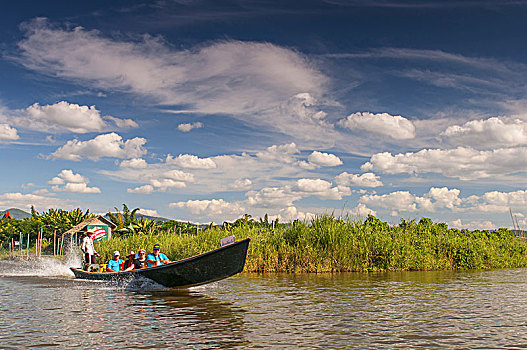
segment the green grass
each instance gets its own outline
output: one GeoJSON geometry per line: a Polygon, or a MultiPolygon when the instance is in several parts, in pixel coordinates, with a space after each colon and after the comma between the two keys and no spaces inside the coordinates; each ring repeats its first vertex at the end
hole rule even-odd
{"type": "Polygon", "coordinates": [[[134,236],[126,238],[117,238],[96,244],[96,249],[101,255],[100,261],[106,261],[111,258],[114,250],[119,250],[123,257],[131,250],[137,251],[141,248],[151,251],[154,244],[159,243],[163,250],[173,261],[205,252],[219,247],[220,238],[234,234],[237,240],[252,238],[244,271],[251,272],[296,272],[395,271],[424,270],[485,269],[527,266],[527,242],[516,238],[511,232],[505,229],[494,231],[474,231],[450,229],[444,224],[435,224],[429,219],[423,218],[418,222],[402,220],[400,225],[391,226],[371,216],[364,221],[323,215],[309,222],[296,221],[286,225],[278,225],[273,231],[268,224],[255,224],[236,227],[226,230],[215,227],[202,230],[198,234],[182,235],[167,233],[134,236]]]}

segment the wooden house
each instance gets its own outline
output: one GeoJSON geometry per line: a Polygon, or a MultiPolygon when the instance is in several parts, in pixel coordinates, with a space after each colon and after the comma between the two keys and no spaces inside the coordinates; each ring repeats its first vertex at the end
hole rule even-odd
{"type": "Polygon", "coordinates": [[[83,237],[86,232],[90,231],[94,231],[93,240],[98,241],[105,239],[111,239],[112,230],[116,228],[115,224],[101,215],[91,217],[85,220],[64,233],[64,235],[69,235],[72,242],[76,242],[83,237]]]}

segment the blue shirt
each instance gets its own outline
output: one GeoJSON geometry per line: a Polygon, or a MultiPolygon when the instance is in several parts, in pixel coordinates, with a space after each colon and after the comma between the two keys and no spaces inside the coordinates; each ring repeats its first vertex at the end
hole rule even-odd
{"type": "Polygon", "coordinates": [[[110,259],[107,264],[107,268],[117,272],[118,271],[120,270],[120,265],[121,265],[123,261],[122,259],[118,259],[116,262],[114,259],[110,259]]]}
{"type": "Polygon", "coordinates": [[[158,256],[156,257],[153,253],[149,253],[146,258],[148,267],[157,266],[148,261],[151,261],[149,260],[156,261],[160,261],[160,262],[161,265],[165,263],[161,262],[161,260],[169,260],[167,256],[163,253],[160,252],[158,256]]]}

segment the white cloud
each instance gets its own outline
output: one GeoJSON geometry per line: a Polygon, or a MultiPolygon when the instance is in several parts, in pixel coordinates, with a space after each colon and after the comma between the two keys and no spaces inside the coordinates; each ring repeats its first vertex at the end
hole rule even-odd
{"type": "Polygon", "coordinates": [[[415,196],[415,201],[420,209],[429,212],[433,212],[437,209],[448,209],[456,211],[462,203],[462,200],[459,198],[460,190],[456,189],[449,189],[445,187],[441,188],[436,188],[432,187],[427,194],[422,197],[415,196]]]}
{"type": "Polygon", "coordinates": [[[455,220],[454,220],[449,223],[449,227],[454,228],[462,229],[475,230],[493,230],[498,228],[493,222],[488,220],[472,221],[467,222],[463,223],[461,219],[457,219],[455,220]]]}
{"type": "Polygon", "coordinates": [[[378,207],[386,208],[395,210],[409,212],[415,212],[417,208],[414,195],[407,191],[398,191],[387,194],[379,195],[365,195],[360,198],[360,203],[371,206],[378,207]]]}
{"type": "Polygon", "coordinates": [[[58,174],[58,178],[59,178],[64,181],[68,182],[77,183],[87,183],[88,181],[85,177],[79,174],[76,174],[72,172],[74,171],[68,169],[64,169],[58,174]]]}
{"type": "Polygon", "coordinates": [[[120,167],[127,168],[140,169],[144,169],[148,167],[148,165],[144,159],[140,158],[135,158],[131,159],[124,160],[120,163],[120,167]]]}
{"type": "Polygon", "coordinates": [[[435,212],[439,210],[448,209],[454,212],[466,210],[469,208],[461,206],[465,201],[459,197],[460,192],[458,189],[438,188],[431,187],[429,191],[422,196],[417,196],[407,191],[397,191],[381,195],[370,194],[364,195],[360,198],[360,203],[375,207],[384,208],[393,211],[393,216],[398,216],[398,211],[409,212],[435,212]]]}
{"type": "Polygon", "coordinates": [[[199,122],[194,122],[196,123],[183,123],[178,125],[177,129],[183,132],[189,132],[193,129],[197,128],[201,128],[203,127],[203,123],[199,122]]]}
{"type": "Polygon", "coordinates": [[[343,164],[339,157],[338,157],[333,154],[326,153],[315,151],[308,156],[308,159],[309,163],[314,165],[318,167],[324,167],[322,166],[331,167],[338,166],[343,164]]]}
{"type": "Polygon", "coordinates": [[[296,159],[294,155],[300,153],[299,149],[298,149],[296,144],[293,142],[289,144],[279,145],[275,145],[268,147],[265,151],[257,152],[256,155],[258,158],[263,160],[273,162],[288,163],[292,163],[296,161],[296,159]]]}
{"type": "Polygon", "coordinates": [[[77,104],[71,104],[65,101],[62,101],[55,104],[42,106],[36,103],[26,109],[23,114],[27,117],[28,127],[32,125],[33,127],[46,126],[46,131],[52,131],[67,130],[76,133],[84,133],[101,131],[105,128],[106,124],[101,117],[99,111],[93,106],[81,106],[77,104]]]}
{"type": "Polygon", "coordinates": [[[145,155],[146,151],[142,146],[146,143],[146,139],[138,137],[124,141],[121,136],[115,133],[97,135],[95,138],[87,141],[80,141],[76,139],[68,141],[65,145],[57,149],[51,156],[55,158],[70,160],[75,161],[79,161],[84,157],[96,161],[102,157],[112,157],[124,159],[135,158],[145,155]]]}
{"type": "Polygon", "coordinates": [[[278,215],[279,221],[284,222],[290,222],[295,220],[306,221],[310,221],[317,215],[312,213],[299,211],[295,206],[290,206],[288,207],[280,210],[278,215]]]}
{"type": "Polygon", "coordinates": [[[149,194],[154,191],[154,187],[151,185],[142,185],[144,186],[137,187],[133,189],[127,189],[128,194],[129,193],[144,194],[149,194]]]}
{"type": "Polygon", "coordinates": [[[351,194],[349,188],[343,186],[331,187],[331,183],[325,180],[319,179],[298,179],[294,186],[285,185],[281,187],[266,187],[262,188],[258,191],[250,191],[246,193],[247,199],[247,204],[254,207],[268,208],[277,207],[287,207],[294,206],[293,203],[305,197],[314,196],[324,199],[332,199],[337,200],[342,199],[342,196],[347,196],[351,194]]]}
{"type": "Polygon", "coordinates": [[[527,144],[527,123],[519,119],[515,119],[508,122],[502,117],[494,117],[484,120],[473,120],[461,125],[456,125],[448,127],[441,135],[449,140],[450,144],[489,148],[500,147],[507,147],[523,145],[527,144]]]}
{"type": "Polygon", "coordinates": [[[148,209],[144,209],[142,208],[138,210],[137,213],[153,217],[157,217],[158,215],[158,214],[157,210],[148,209]]]}
{"type": "Polygon", "coordinates": [[[413,123],[407,119],[401,116],[393,116],[387,113],[383,113],[375,114],[367,112],[358,112],[350,115],[346,118],[339,121],[337,125],[352,130],[365,130],[369,132],[385,135],[398,140],[402,140],[415,138],[415,127],[413,123]]]}
{"type": "Polygon", "coordinates": [[[16,128],[11,127],[7,124],[0,124],[0,141],[6,140],[9,141],[20,139],[16,128]]]}
{"type": "Polygon", "coordinates": [[[191,200],[184,202],[180,202],[170,203],[169,206],[173,208],[183,208],[188,210],[194,214],[201,214],[205,213],[208,215],[231,214],[243,214],[244,208],[240,204],[227,202],[222,199],[213,199],[211,200],[191,200]]]}
{"type": "Polygon", "coordinates": [[[71,132],[80,134],[92,132],[99,132],[110,127],[105,120],[111,121],[116,127],[121,128],[138,127],[137,123],[129,119],[122,119],[110,116],[101,116],[100,111],[93,106],[80,105],[63,101],[50,105],[42,105],[35,103],[27,108],[9,112],[12,123],[17,126],[36,131],[55,133],[71,132]]]}
{"type": "Polygon", "coordinates": [[[88,187],[87,185],[89,181],[87,178],[79,174],[75,174],[72,170],[64,169],[55,177],[51,179],[48,183],[53,185],[52,188],[55,191],[73,193],[101,193],[100,189],[96,187],[88,187]]]}
{"type": "Polygon", "coordinates": [[[51,188],[55,191],[65,192],[72,193],[87,193],[85,194],[101,193],[100,189],[96,187],[88,187],[86,183],[66,183],[63,187],[58,186],[54,186],[51,188]]]}
{"type": "Polygon", "coordinates": [[[48,184],[55,185],[61,185],[65,183],[65,182],[62,178],[58,177],[53,177],[52,179],[48,181],[48,184]]]}
{"type": "Polygon", "coordinates": [[[208,158],[200,158],[194,155],[184,154],[180,154],[178,157],[174,158],[169,154],[166,159],[166,164],[172,164],[178,166],[182,168],[197,169],[211,169],[216,168],[216,165],[212,159],[208,158]]]}
{"type": "Polygon", "coordinates": [[[523,190],[508,192],[491,191],[485,193],[480,196],[474,195],[467,197],[460,197],[460,190],[456,189],[450,189],[445,187],[439,188],[431,187],[429,191],[422,196],[414,195],[407,191],[398,191],[380,195],[370,194],[361,196],[359,202],[374,207],[383,208],[389,210],[393,210],[396,216],[398,211],[407,212],[439,212],[445,210],[452,212],[497,213],[505,214],[509,212],[510,208],[524,208],[527,204],[527,191],[523,190]]]}
{"type": "Polygon", "coordinates": [[[522,190],[511,192],[505,192],[493,191],[487,192],[480,197],[473,197],[472,200],[476,209],[482,212],[488,212],[505,213],[509,212],[509,208],[525,208],[527,205],[527,191],[522,190]]]}
{"type": "Polygon", "coordinates": [[[297,181],[297,185],[300,190],[300,191],[307,192],[325,192],[331,189],[331,183],[327,181],[320,179],[300,179],[298,180],[297,181]]]}
{"type": "Polygon", "coordinates": [[[270,129],[285,135],[289,135],[302,142],[302,144],[320,148],[321,147],[326,148],[333,147],[338,140],[345,140],[334,128],[333,124],[326,120],[327,113],[319,109],[327,105],[335,105],[335,103],[325,102],[319,102],[311,93],[305,92],[294,95],[287,100],[281,103],[279,107],[271,108],[266,111],[254,122],[260,126],[264,126],[270,129]]]}
{"type": "Polygon", "coordinates": [[[179,181],[173,181],[175,180],[165,178],[160,180],[156,179],[152,179],[151,178],[150,183],[160,191],[166,191],[171,188],[185,188],[186,186],[185,182],[179,181]]]}
{"type": "Polygon", "coordinates": [[[293,206],[293,202],[302,198],[301,194],[292,192],[290,186],[284,186],[280,188],[274,187],[269,187],[263,188],[258,191],[250,191],[246,193],[247,199],[248,204],[252,206],[259,207],[280,207],[293,206]]]}
{"type": "Polygon", "coordinates": [[[438,173],[448,177],[458,178],[464,180],[501,176],[527,170],[527,148],[525,147],[495,149],[490,151],[479,151],[472,148],[460,147],[451,150],[425,149],[414,153],[398,154],[394,156],[387,152],[374,154],[369,161],[361,166],[361,171],[375,171],[388,174],[395,174],[406,173],[410,174],[431,173],[438,173]]]}
{"type": "Polygon", "coordinates": [[[291,96],[301,91],[313,91],[320,93],[327,80],[306,58],[294,51],[268,43],[229,41],[217,42],[189,50],[175,50],[158,38],[145,35],[140,42],[125,42],[104,38],[98,31],[89,31],[80,27],[64,30],[51,26],[42,18],[24,24],[25,38],[17,44],[20,51],[19,61],[28,68],[48,74],[86,83],[101,89],[116,88],[126,91],[151,96],[163,103],[174,105],[189,105],[196,111],[207,113],[248,114],[266,109],[280,102],[284,96],[291,96]]]}
{"type": "Polygon", "coordinates": [[[190,173],[184,172],[180,170],[170,170],[163,173],[163,177],[174,180],[189,182],[194,182],[194,175],[190,173]]]}
{"type": "Polygon", "coordinates": [[[323,199],[333,199],[338,200],[342,199],[342,196],[349,196],[351,193],[350,189],[344,186],[331,187],[331,183],[325,180],[319,179],[298,179],[296,185],[296,187],[304,196],[315,195],[323,199]]]}
{"type": "Polygon", "coordinates": [[[122,119],[110,116],[105,116],[104,119],[109,120],[115,124],[115,126],[121,129],[124,128],[136,128],[140,126],[133,120],[131,119],[122,119]]]}
{"type": "Polygon", "coordinates": [[[361,175],[354,174],[350,174],[346,172],[343,172],[335,177],[335,182],[339,185],[344,186],[348,186],[353,185],[359,187],[368,187],[372,188],[382,186],[384,184],[380,181],[380,177],[372,173],[365,173],[361,175]]]}
{"type": "Polygon", "coordinates": [[[232,185],[231,187],[234,189],[239,190],[245,190],[249,189],[252,184],[252,182],[250,179],[244,178],[246,179],[236,179],[236,180],[232,185]]]}
{"type": "MultiPolygon", "coordinates": [[[[140,41],[120,41],[105,37],[99,31],[90,31],[83,28],[61,29],[48,23],[46,19],[37,19],[24,24],[22,28],[26,37],[18,43],[19,52],[18,61],[27,68],[49,75],[56,76],[104,90],[122,91],[149,97],[158,104],[184,106],[184,109],[166,112],[226,115],[261,129],[270,129],[317,147],[333,146],[341,136],[332,123],[325,121],[326,113],[320,108],[338,105],[334,101],[321,99],[327,92],[329,78],[323,74],[314,61],[296,51],[268,43],[246,42],[231,40],[218,41],[185,50],[177,50],[161,38],[144,35],[140,41]]],[[[191,122],[189,126],[181,125],[184,131],[195,124],[191,122]]]]}
{"type": "Polygon", "coordinates": [[[377,215],[376,211],[369,208],[364,204],[362,203],[358,203],[356,207],[347,212],[350,217],[353,216],[360,218],[362,218],[366,217],[370,215],[376,216],[377,215]]]}
{"type": "Polygon", "coordinates": [[[28,211],[30,211],[32,204],[39,212],[51,208],[55,208],[72,209],[76,206],[71,201],[60,198],[46,196],[35,194],[11,193],[0,194],[0,207],[7,208],[16,207],[28,211]]]}

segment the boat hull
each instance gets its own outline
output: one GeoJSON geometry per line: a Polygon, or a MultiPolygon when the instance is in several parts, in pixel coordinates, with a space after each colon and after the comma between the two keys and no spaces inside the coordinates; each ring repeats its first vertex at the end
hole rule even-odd
{"type": "Polygon", "coordinates": [[[186,288],[216,281],[232,276],[242,271],[244,267],[250,238],[241,241],[195,256],[178,261],[154,267],[124,272],[107,273],[93,272],[89,272],[76,268],[70,268],[76,278],[82,279],[110,281],[127,280],[140,276],[154,281],[164,286],[171,288],[186,288]]]}

